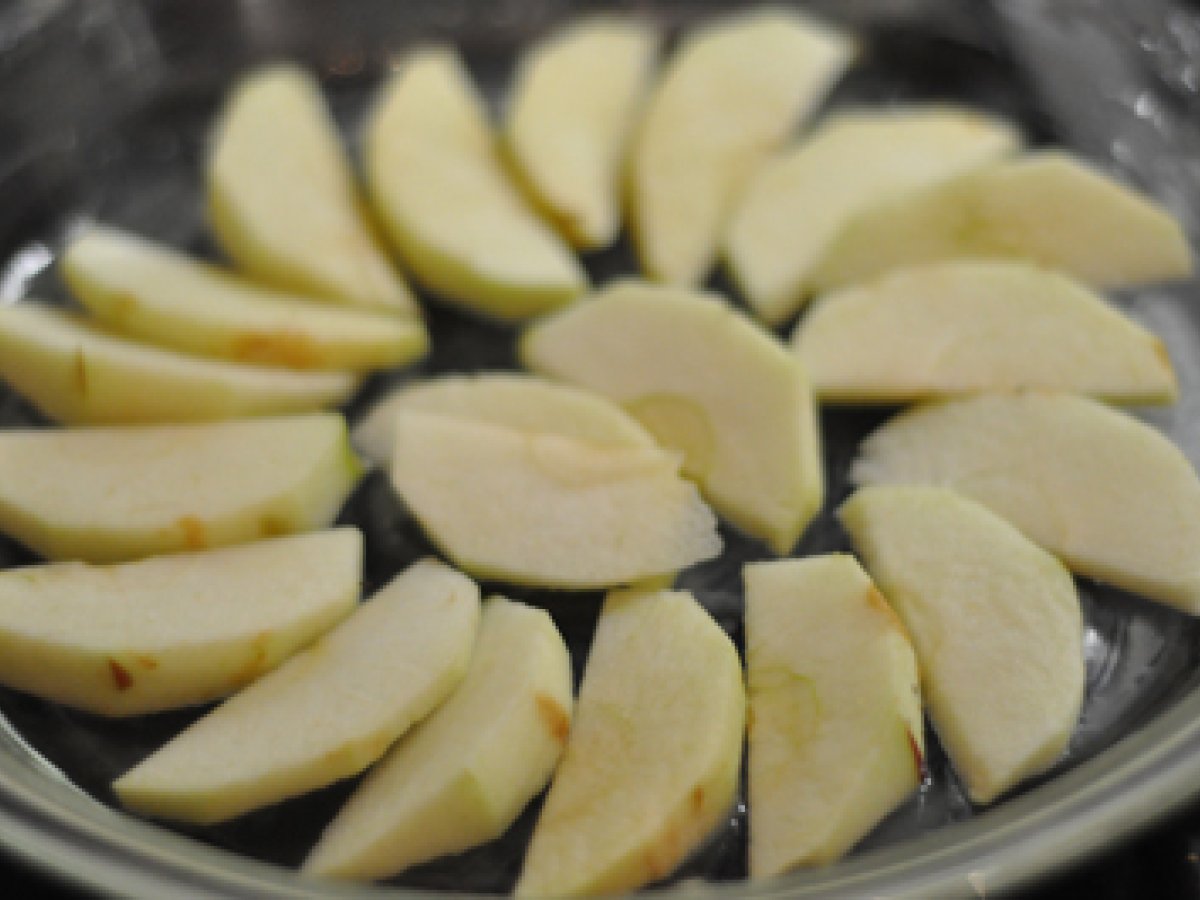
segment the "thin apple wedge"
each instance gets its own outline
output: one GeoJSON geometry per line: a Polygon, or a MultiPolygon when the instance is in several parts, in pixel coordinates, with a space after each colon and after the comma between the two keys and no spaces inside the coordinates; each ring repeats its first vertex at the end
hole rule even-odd
{"type": "Polygon", "coordinates": [[[777,148],[822,99],[850,61],[854,45],[846,35],[788,9],[772,8],[721,19],[691,33],[675,52],[649,100],[632,152],[628,190],[632,229],[644,272],[654,280],[685,286],[699,284],[713,264],[726,223],[744,186],[769,154],[777,148]]]}
{"type": "Polygon", "coordinates": [[[457,686],[467,670],[479,620],[479,590],[469,579],[439,563],[427,559],[408,568],[314,644],[204,716],[114,782],[113,789],[125,807],[147,815],[197,823],[223,821],[357,774],[382,756],[397,738],[435,709],[457,686]]]}
{"type": "Polygon", "coordinates": [[[103,567],[72,561],[0,571],[0,684],[107,717],[137,715],[207,702],[229,694],[273,668],[349,614],[360,596],[363,538],[355,528],[340,529],[283,537],[240,546],[166,556],[103,567]]]}
{"type": "Polygon", "coordinates": [[[925,698],[938,735],[974,803],[985,804],[1053,764],[1065,750],[1078,719],[1085,687],[1081,612],[1072,577],[1060,562],[984,507],[949,490],[928,487],[888,486],[862,489],[843,505],[839,514],[865,564],[908,628],[923,673],[925,698]]]}
{"type": "Polygon", "coordinates": [[[429,536],[457,565],[480,579],[498,579],[514,584],[579,589],[626,585],[670,573],[718,554],[721,547],[714,517],[692,484],[680,477],[678,458],[655,447],[604,446],[553,434],[525,433],[492,425],[409,411],[398,417],[391,477],[398,494],[429,536]]]}
{"type": "Polygon", "coordinates": [[[336,127],[327,110],[317,82],[308,73],[293,65],[273,64],[246,76],[229,96],[214,135],[206,169],[210,223],[224,250],[248,273],[279,288],[342,303],[401,314],[414,314],[418,307],[375,237],[336,127]]]}
{"type": "Polygon", "coordinates": [[[627,280],[598,293],[594,298],[532,326],[521,339],[520,358],[529,369],[594,390],[621,404],[665,446],[684,454],[684,474],[697,480],[707,499],[719,513],[750,534],[766,540],[777,553],[788,553],[822,502],[824,482],[815,411],[807,378],[799,359],[764,330],[714,296],[627,280]]]}
{"type": "Polygon", "coordinates": [[[842,555],[749,564],[744,569],[747,685],[749,697],[749,866],[751,878],[771,877],[803,865],[823,865],[837,860],[917,788],[923,776],[924,742],[917,664],[909,638],[893,611],[852,557],[842,555]]]}
{"type": "Polygon", "coordinates": [[[745,696],[739,659],[732,642],[689,593],[664,591],[615,593],[607,599],[595,630],[567,748],[536,825],[515,892],[520,898],[622,893],[668,875],[710,833],[729,810],[736,791],[745,717],[745,696]]]}
{"type": "Polygon", "coordinates": [[[1082,393],[1114,403],[1173,403],[1179,389],[1162,341],[1083,285],[1059,273],[1014,261],[965,260],[937,263],[897,270],[876,280],[821,297],[791,338],[811,377],[818,397],[828,403],[895,403],[995,390],[1046,388],[1082,393]]]}
{"type": "Polygon", "coordinates": [[[114,562],[163,553],[210,548],[327,527],[360,477],[361,466],[349,446],[344,419],[332,413],[303,416],[209,424],[63,430],[7,430],[0,433],[0,529],[48,559],[114,562]]]}
{"type": "Polygon", "coordinates": [[[587,289],[587,276],[568,248],[526,202],[505,170],[484,105],[457,55],[444,47],[410,52],[380,92],[367,125],[364,142],[364,167],[371,196],[394,246],[417,278],[448,300],[503,320],[521,319],[563,305],[587,289]]]}
{"type": "Polygon", "coordinates": [[[1192,271],[1191,250],[1179,225],[1161,206],[1060,151],[1043,151],[1008,162],[998,162],[959,177],[885,201],[858,214],[843,229],[815,270],[812,281],[821,290],[862,281],[898,267],[959,257],[1021,259],[1065,272],[1097,287],[1118,287],[1187,277],[1192,271]]]}
{"type": "Polygon", "coordinates": [[[381,760],[327,828],[303,865],[305,873],[332,878],[379,879],[440,856],[463,851],[500,836],[548,781],[566,743],[573,704],[571,667],[567,647],[547,612],[495,596],[484,602],[477,639],[467,676],[447,701],[381,760]]]}

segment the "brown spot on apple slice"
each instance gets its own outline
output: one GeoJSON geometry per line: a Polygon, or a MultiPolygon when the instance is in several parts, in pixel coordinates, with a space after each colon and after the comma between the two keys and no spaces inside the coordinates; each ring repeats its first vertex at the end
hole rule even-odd
{"type": "Polygon", "coordinates": [[[565,745],[570,731],[570,720],[569,716],[561,704],[554,698],[542,692],[537,692],[534,697],[539,715],[553,738],[561,745],[565,745]]]}
{"type": "Polygon", "coordinates": [[[88,375],[85,351],[81,347],[77,347],[74,352],[72,360],[72,374],[73,382],[77,390],[80,395],[86,397],[88,393],[88,375]]]}
{"type": "Polygon", "coordinates": [[[692,810],[697,816],[703,811],[706,797],[703,785],[696,785],[690,795],[692,810]]]}
{"type": "Polygon", "coordinates": [[[623,405],[648,430],[661,445],[684,455],[683,470],[688,477],[702,478],[711,470],[716,454],[716,437],[707,412],[696,402],[679,394],[669,393],[658,393],[642,396],[623,405]]]}
{"type": "Polygon", "coordinates": [[[187,549],[194,550],[204,549],[207,545],[206,529],[202,520],[194,516],[184,516],[179,519],[177,524],[183,533],[184,543],[187,549]]]}
{"type": "Polygon", "coordinates": [[[911,729],[906,726],[905,731],[914,760],[915,764],[918,781],[923,783],[928,777],[928,773],[925,758],[918,741],[911,729]]]}
{"type": "Polygon", "coordinates": [[[159,664],[158,660],[152,656],[144,655],[134,655],[133,660],[139,667],[148,671],[152,671],[158,668],[159,664]]]}
{"type": "Polygon", "coordinates": [[[283,366],[295,369],[311,369],[322,363],[320,351],[312,337],[302,332],[282,330],[273,332],[250,332],[239,335],[235,338],[232,351],[235,359],[245,362],[283,366]]]}
{"type": "Polygon", "coordinates": [[[120,663],[116,660],[108,657],[107,664],[115,685],[119,691],[127,691],[133,684],[133,678],[129,671],[120,663]]]}

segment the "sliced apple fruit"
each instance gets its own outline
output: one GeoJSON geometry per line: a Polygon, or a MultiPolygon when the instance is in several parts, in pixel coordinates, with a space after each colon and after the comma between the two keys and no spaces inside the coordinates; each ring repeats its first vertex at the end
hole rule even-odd
{"type": "Polygon", "coordinates": [[[985,804],[1053,764],[1065,750],[1078,719],[1085,687],[1081,612],[1072,577],[1060,562],[984,507],[949,490],[928,487],[884,486],[860,490],[838,512],[865,564],[902,619],[912,639],[923,674],[925,698],[938,735],[974,803],[985,804]]]}
{"type": "Polygon", "coordinates": [[[447,48],[429,48],[411,52],[379,93],[364,136],[364,167],[372,198],[395,248],[417,278],[448,300],[503,320],[521,319],[563,305],[587,289],[587,276],[567,246],[532,210],[506,172],[483,103],[457,55],[447,48]]]}
{"type": "Polygon", "coordinates": [[[278,288],[348,304],[403,314],[416,313],[416,303],[374,236],[335,124],[328,113],[317,82],[307,73],[294,65],[276,64],[258,70],[245,77],[229,96],[214,134],[206,168],[210,224],[225,252],[250,274],[278,288]]]}
{"type": "Polygon", "coordinates": [[[172,555],[103,567],[70,561],[0,571],[0,684],[107,717],[137,715],[206,702],[233,692],[268,671],[345,617],[358,601],[362,569],[362,535],[354,528],[343,528],[213,550],[172,555]]]}
{"type": "Polygon", "coordinates": [[[539,205],[577,248],[594,249],[611,245],[620,227],[620,178],[625,155],[652,72],[658,41],[655,31],[640,21],[614,16],[597,16],[569,25],[529,49],[520,62],[508,108],[506,138],[515,165],[539,205]]]}
{"type": "Polygon", "coordinates": [[[1009,124],[972,110],[947,106],[917,106],[834,114],[794,148],[763,166],[741,196],[724,237],[724,254],[733,277],[754,312],[774,326],[793,314],[811,294],[811,273],[843,226],[858,212],[890,196],[950,178],[1011,153],[1019,146],[1020,138],[1009,124]]]}
{"type": "Polygon", "coordinates": [[[361,606],[334,630],[200,719],[119,778],[112,787],[125,807],[143,814],[201,824],[220,822],[357,774],[383,755],[397,738],[437,707],[454,689],[467,671],[479,616],[479,590],[469,579],[434,560],[413,564],[361,606]]]}
{"type": "Polygon", "coordinates": [[[758,563],[744,567],[747,684],[749,705],[749,871],[752,878],[770,877],[800,866],[835,862],[918,787],[923,775],[924,743],[917,663],[909,638],[891,608],[851,556],[835,555],[758,563]]]}
{"type": "Polygon", "coordinates": [[[1187,277],[1192,271],[1191,250],[1179,225],[1160,205],[1098,172],[1080,160],[1059,151],[1043,151],[1008,162],[998,162],[950,180],[885,201],[858,214],[842,230],[813,274],[815,286],[824,290],[860,281],[902,266],[960,257],[1021,259],[1065,272],[1098,287],[1117,287],[1187,277]]]}
{"type": "Polygon", "coordinates": [[[553,434],[522,432],[486,424],[409,411],[398,416],[391,478],[399,495],[432,540],[461,568],[480,579],[495,579],[514,584],[580,589],[630,584],[669,573],[717,555],[721,548],[714,518],[693,485],[679,476],[679,459],[655,447],[604,446],[553,434]]]}
{"type": "Polygon", "coordinates": [[[301,369],[340,369],[361,371],[405,365],[424,355],[429,347],[424,325],[417,317],[401,317],[310,302],[308,298],[273,291],[144,239],[110,227],[94,226],[69,245],[60,261],[62,275],[74,295],[105,326],[129,337],[190,353],[250,363],[301,369]]]}
{"type": "Polygon", "coordinates": [[[738,655],[730,639],[689,593],[664,591],[614,593],[605,603],[594,634],[566,752],[541,811],[515,891],[518,897],[556,897],[623,893],[670,874],[693,849],[711,833],[731,807],[737,785],[745,716],[745,694],[738,655]]]}
{"type": "Polygon", "coordinates": [[[772,8],[721,19],[690,33],[672,57],[659,84],[652,92],[632,151],[628,191],[632,226],[643,271],[654,280],[685,286],[699,284],[710,270],[728,219],[744,186],[762,163],[822,99],[850,61],[854,45],[845,34],[786,9],[772,8]]]}
{"type": "Polygon", "coordinates": [[[0,530],[51,560],[79,559],[97,563],[120,561],[157,554],[216,547],[329,526],[362,472],[348,441],[344,419],[334,413],[313,415],[209,424],[121,427],[72,430],[4,430],[0,436],[0,530]]]}
{"type": "Polygon", "coordinates": [[[385,878],[418,863],[473,847],[500,836],[548,781],[566,743],[573,704],[571,663],[564,641],[547,612],[495,596],[484,603],[476,643],[467,675],[448,700],[400,742],[380,761],[327,828],[303,865],[304,872],[323,877],[374,879],[385,878]]]}
{"type": "Polygon", "coordinates": [[[823,296],[798,327],[792,340],[810,375],[819,399],[832,403],[904,402],[990,390],[1045,388],[1079,392],[1115,403],[1173,403],[1179,389],[1162,340],[1106,303],[1103,298],[1067,276],[1018,261],[965,260],[936,263],[897,270],[876,280],[823,296]]]}
{"type": "Polygon", "coordinates": [[[745,531],[766,541],[777,553],[788,553],[822,502],[824,482],[815,412],[810,389],[800,361],[777,340],[715,296],[627,280],[597,293],[594,298],[531,327],[522,338],[519,355],[529,369],[597,391],[621,404],[665,446],[684,454],[684,473],[697,480],[714,509],[745,531]]]}

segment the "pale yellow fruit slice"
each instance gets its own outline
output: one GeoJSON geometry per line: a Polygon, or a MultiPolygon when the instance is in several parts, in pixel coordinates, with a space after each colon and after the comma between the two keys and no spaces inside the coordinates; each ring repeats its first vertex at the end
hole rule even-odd
{"type": "Polygon", "coordinates": [[[466,677],[447,701],[381,760],[327,828],[303,865],[304,872],[325,877],[379,879],[439,856],[462,851],[500,836],[548,781],[567,741],[573,702],[570,657],[561,636],[547,612],[495,596],[484,604],[476,643],[466,677]]]}
{"type": "Polygon", "coordinates": [[[447,300],[504,320],[519,319],[563,305],[587,289],[587,276],[559,236],[535,214],[505,171],[485,108],[459,58],[450,49],[434,48],[411,52],[381,90],[365,131],[364,166],[372,198],[393,244],[416,277],[447,300]]]}
{"type": "Polygon", "coordinates": [[[879,279],[822,297],[803,320],[792,338],[821,401],[835,403],[902,402],[990,390],[1046,388],[1077,392],[1118,403],[1169,403],[1177,399],[1177,383],[1162,341],[1084,286],[1064,275],[1021,262],[962,260],[899,269],[879,279]]]}
{"type": "Polygon", "coordinates": [[[669,874],[711,832],[730,809],[737,783],[745,715],[745,697],[739,660],[732,642],[688,592],[665,592],[618,592],[607,599],[594,634],[567,749],[538,820],[515,891],[519,897],[552,897],[623,893],[669,874]]]}
{"type": "Polygon", "coordinates": [[[49,559],[81,559],[93,562],[110,562],[175,551],[210,548],[325,527],[331,523],[362,470],[349,446],[344,419],[332,413],[304,416],[210,424],[64,430],[7,430],[0,435],[0,530],[49,559]]]}
{"type": "Polygon", "coordinates": [[[745,185],[765,159],[818,104],[849,62],[854,48],[848,36],[788,9],[772,8],[719,20],[690,34],[675,52],[650,98],[632,150],[629,189],[631,223],[643,269],[653,280],[686,286],[700,283],[712,266],[726,223],[745,185]]]}
{"type": "Polygon", "coordinates": [[[836,861],[917,788],[923,775],[924,741],[917,664],[909,639],[895,614],[853,558],[842,554],[753,564],[744,568],[747,685],[749,705],[749,866],[751,878],[771,877],[803,865],[821,865],[836,861]]]}
{"type": "Polygon", "coordinates": [[[669,573],[717,555],[721,548],[714,517],[692,484],[679,476],[679,459],[657,448],[596,445],[553,434],[525,433],[497,426],[416,412],[405,412],[397,419],[395,453],[391,474],[396,491],[433,541],[462,569],[482,579],[496,579],[515,584],[581,589],[630,584],[669,573]]]}
{"type": "Polygon", "coordinates": [[[197,721],[112,784],[123,805],[142,814],[197,823],[223,821],[358,773],[382,756],[399,736],[435,709],[460,682],[468,667],[479,616],[479,590],[467,577],[429,559],[413,565],[368,600],[334,630],[197,721]]]}
{"type": "Polygon", "coordinates": [[[811,293],[811,273],[832,241],[854,214],[888,197],[958,175],[1013,152],[1021,143],[1018,134],[1006,123],[971,110],[945,106],[916,106],[834,114],[798,145],[763,166],[742,195],[724,237],[724,254],[733,278],[753,310],[768,323],[778,324],[797,310],[811,293]]]}
{"type": "Polygon", "coordinates": [[[684,454],[684,473],[697,480],[710,504],[734,524],[768,543],[777,553],[788,553],[821,504],[824,490],[823,466],[811,390],[799,359],[768,333],[712,295],[627,281],[603,290],[588,301],[532,326],[521,339],[520,355],[527,368],[597,391],[623,405],[665,446],[684,454]]]}
{"type": "Polygon", "coordinates": [[[248,273],[279,288],[353,305],[407,314],[416,313],[416,305],[373,233],[336,128],[313,77],[293,65],[277,64],[257,70],[242,80],[229,97],[216,128],[206,170],[210,223],[224,250],[248,273]]]}
{"type": "Polygon", "coordinates": [[[191,353],[249,363],[301,369],[341,369],[358,371],[403,366],[424,355],[429,345],[424,326],[417,317],[398,317],[369,311],[310,302],[308,298],[273,291],[134,235],[98,225],[70,244],[60,262],[61,272],[72,293],[107,327],[133,338],[191,353]]]}
{"type": "Polygon", "coordinates": [[[860,490],[838,513],[867,567],[904,622],[914,643],[923,677],[925,698],[938,735],[974,803],[985,804],[1053,764],[1066,748],[1079,716],[1085,685],[1081,612],[1073,581],[1062,564],[981,505],[945,489],[887,485],[860,490]]]}
{"type": "Polygon", "coordinates": [[[362,535],[350,527],[214,550],[157,557],[143,561],[100,567],[74,561],[0,571],[0,683],[97,714],[112,716],[137,715],[206,702],[235,691],[277,665],[348,614],[359,598],[362,564],[362,535]]]}
{"type": "Polygon", "coordinates": [[[1200,615],[1200,481],[1186,457],[1161,433],[1135,418],[1088,399],[1063,393],[994,394],[922,406],[895,418],[866,438],[850,477],[859,484],[905,483],[944,486],[969,496],[1011,522],[1029,538],[1064,561],[1073,571],[1200,615]]]}
{"type": "Polygon", "coordinates": [[[958,257],[1016,258],[1063,271],[1089,284],[1108,288],[1187,277],[1192,271],[1191,252],[1186,238],[1176,221],[1159,205],[1065,153],[1045,150],[1008,162],[998,162],[951,180],[889,200],[860,213],[841,232],[813,274],[814,284],[821,290],[863,280],[897,267],[958,257]]]}
{"type": "Polygon", "coordinates": [[[67,424],[123,424],[206,421],[257,415],[299,412],[337,405],[347,400],[358,386],[358,377],[346,372],[301,372],[194,357],[124,339],[92,326],[76,316],[40,303],[26,301],[0,310],[0,378],[49,418],[67,424]]]}
{"type": "Polygon", "coordinates": [[[652,72],[658,41],[657,33],[644,22],[609,16],[586,19],[561,29],[525,52],[517,72],[506,121],[507,145],[519,173],[541,207],[576,247],[594,249],[612,244],[621,225],[620,179],[625,155],[652,72]]]}

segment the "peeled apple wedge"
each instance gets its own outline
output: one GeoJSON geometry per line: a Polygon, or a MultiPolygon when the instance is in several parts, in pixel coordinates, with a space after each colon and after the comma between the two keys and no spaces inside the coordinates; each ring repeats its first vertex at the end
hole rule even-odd
{"type": "Polygon", "coordinates": [[[235,547],[171,555],[104,567],[71,561],[0,571],[0,684],[107,717],[137,715],[206,702],[233,692],[268,671],[345,617],[354,607],[360,592],[363,547],[361,534],[353,528],[284,537],[235,547]]]}
{"type": "Polygon", "coordinates": [[[379,879],[436,857],[462,851],[500,836],[548,781],[567,741],[573,702],[570,657],[561,636],[547,612],[495,596],[484,603],[468,675],[440,708],[402,740],[378,763],[324,832],[303,865],[303,872],[324,877],[379,879]]]}
{"type": "Polygon", "coordinates": [[[815,271],[813,281],[820,290],[864,280],[898,267],[959,257],[1020,259],[1064,272],[1097,287],[1119,287],[1186,277],[1192,273],[1191,249],[1179,225],[1161,206],[1060,151],[1043,151],[1008,162],[998,162],[951,180],[885,201],[859,214],[843,229],[815,271]]]}
{"type": "Polygon", "coordinates": [[[472,375],[447,376],[428,381],[403,385],[379,401],[353,430],[352,437],[357,449],[378,465],[389,465],[393,455],[395,418],[405,410],[421,411],[470,421],[503,426],[519,431],[556,434],[596,444],[633,447],[654,447],[654,440],[641,425],[620,407],[600,395],[526,374],[494,372],[472,375]]]}
{"type": "Polygon", "coordinates": [[[811,310],[791,338],[822,401],[834,403],[904,402],[990,390],[1048,388],[1087,394],[1113,403],[1173,403],[1179,390],[1163,341],[1081,284],[1059,273],[1014,261],[961,260],[897,270],[877,280],[825,295],[811,310]]]}
{"type": "Polygon", "coordinates": [[[346,372],[298,372],[195,357],[131,341],[91,326],[81,318],[37,302],[26,301],[0,309],[0,378],[49,418],[65,424],[123,424],[206,421],[258,415],[299,412],[337,405],[347,400],[357,387],[358,377],[346,372]]]}
{"type": "Polygon", "coordinates": [[[417,317],[400,317],[312,302],[306,298],[272,291],[157,244],[113,228],[95,225],[68,247],[60,263],[62,274],[73,294],[104,326],[130,337],[190,353],[241,362],[301,369],[340,369],[360,371],[406,365],[423,355],[429,347],[424,325],[417,317]]]}
{"type": "Polygon", "coordinates": [[[360,476],[361,467],[348,442],[344,420],[334,413],[210,424],[121,427],[72,430],[7,430],[0,432],[0,530],[48,559],[114,562],[163,553],[210,548],[326,527],[331,523],[360,476]]]}
{"type": "Polygon", "coordinates": [[[507,145],[517,169],[539,205],[574,246],[587,250],[608,246],[615,239],[621,223],[620,182],[624,158],[651,75],[659,38],[653,29],[635,20],[609,16],[583,20],[560,30],[528,50],[520,62],[507,115],[506,131],[507,145]]]}
{"type": "Polygon", "coordinates": [[[867,438],[850,474],[856,484],[920,484],[950,488],[987,506],[1078,573],[1180,608],[1189,614],[1200,615],[1200,482],[1186,457],[1162,434],[1135,418],[1091,400],[1061,393],[994,394],[927,405],[897,416],[867,438]]]}
{"type": "Polygon", "coordinates": [[[314,78],[296,65],[276,64],[253,71],[231,92],[213,135],[206,172],[210,224],[224,250],[249,274],[278,288],[351,305],[402,314],[416,314],[416,303],[375,238],[339,135],[314,78]]]}
{"type": "Polygon", "coordinates": [[[824,479],[815,411],[807,377],[798,358],[758,326],[713,295],[626,280],[600,292],[590,300],[533,325],[522,338],[519,355],[527,368],[598,392],[621,404],[665,446],[684,454],[684,473],[697,481],[716,511],[750,534],[763,539],[779,554],[788,553],[823,501],[824,479]]]}
{"type": "Polygon", "coordinates": [[[1066,748],[1079,716],[1085,685],[1081,613],[1072,577],[1060,563],[983,506],[944,488],[884,486],[859,490],[838,512],[867,568],[899,614],[911,636],[923,674],[925,698],[938,735],[973,802],[983,805],[1053,764],[1066,748]]]}
{"type": "Polygon", "coordinates": [[[628,190],[632,228],[644,272],[653,280],[687,287],[701,282],[711,267],[728,220],[745,185],[765,159],[819,103],[848,64],[854,51],[851,39],[839,31],[780,7],[728,17],[691,32],[674,54],[651,95],[632,150],[628,190]]]}
{"type": "Polygon", "coordinates": [[[944,106],[915,106],[834,114],[798,145],[765,164],[752,180],[737,205],[724,238],[724,254],[732,276],[753,310],[769,324],[778,324],[794,313],[811,294],[811,273],[843,226],[858,212],[886,198],[956,176],[1014,152],[1021,140],[1011,125],[973,110],[944,106]]]}
{"type": "Polygon", "coordinates": [[[538,819],[515,891],[517,897],[561,897],[623,893],[668,875],[715,828],[732,804],[737,784],[745,716],[745,696],[739,659],[731,640],[687,592],[616,592],[606,600],[593,637],[567,748],[538,819]]]}
{"type": "Polygon", "coordinates": [[[515,321],[565,304],[587,289],[587,276],[567,246],[530,208],[505,170],[485,108],[458,56],[448,48],[430,48],[411,52],[381,90],[365,131],[364,166],[370,194],[393,244],[415,276],[447,300],[500,319],[515,321]]]}
{"type": "Polygon", "coordinates": [[[479,619],[479,590],[470,580],[436,561],[426,560],[411,566],[322,638],[200,719],[118,779],[112,787],[125,807],[145,815],[203,824],[223,821],[357,774],[383,755],[398,737],[436,708],[458,685],[467,669],[479,619]]]}
{"type": "Polygon", "coordinates": [[[744,567],[749,715],[749,868],[752,879],[774,876],[800,866],[825,864],[836,861],[917,788],[924,771],[924,741],[917,664],[909,638],[893,611],[852,557],[841,554],[752,564],[744,567]]]}
{"type": "Polygon", "coordinates": [[[521,432],[496,426],[416,412],[404,412],[397,421],[391,479],[398,494],[431,539],[456,564],[475,577],[523,585],[581,589],[631,584],[673,572],[717,555],[721,548],[715,519],[692,484],[680,477],[678,458],[655,447],[627,447],[592,444],[559,435],[521,432]]]}

